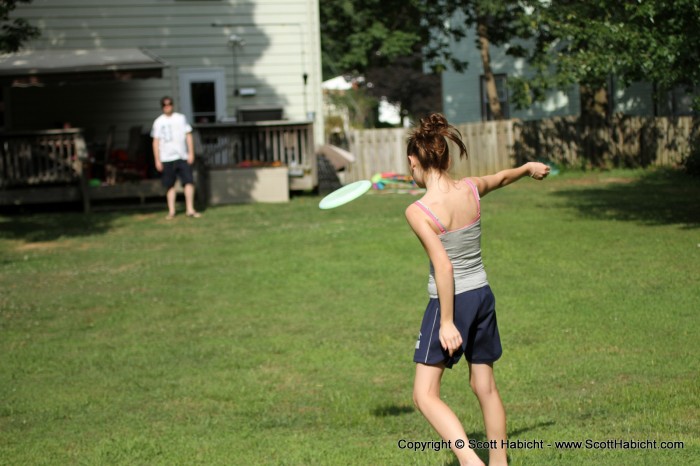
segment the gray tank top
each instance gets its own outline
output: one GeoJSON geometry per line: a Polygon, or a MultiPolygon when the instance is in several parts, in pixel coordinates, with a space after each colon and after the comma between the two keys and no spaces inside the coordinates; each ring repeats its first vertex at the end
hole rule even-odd
{"type": "MultiPolygon", "coordinates": [[[[488,285],[486,273],[482,262],[481,251],[480,199],[475,185],[465,178],[465,182],[471,187],[477,203],[478,215],[471,223],[459,229],[448,231],[433,212],[424,204],[420,201],[415,202],[435,223],[441,232],[439,237],[452,264],[453,268],[455,294],[461,293],[488,285]]],[[[438,298],[435,280],[434,266],[431,261],[428,288],[430,298],[438,298]]]]}

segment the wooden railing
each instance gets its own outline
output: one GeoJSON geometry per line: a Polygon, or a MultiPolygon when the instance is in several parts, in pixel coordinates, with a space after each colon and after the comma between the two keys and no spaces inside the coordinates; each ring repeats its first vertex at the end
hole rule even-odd
{"type": "Polygon", "coordinates": [[[208,169],[220,169],[250,167],[268,164],[280,164],[288,167],[290,178],[290,189],[312,189],[317,183],[317,173],[315,151],[313,136],[313,123],[307,122],[268,121],[234,124],[224,123],[204,124],[196,125],[195,151],[204,161],[208,169]]]}
{"type": "MultiPolygon", "coordinates": [[[[112,186],[91,186],[88,182],[89,168],[85,163],[88,157],[86,146],[81,130],[77,129],[0,133],[0,206],[36,203],[71,202],[82,201],[85,212],[91,210],[91,201],[110,200],[120,198],[139,198],[143,204],[145,197],[162,196],[158,180],[140,180],[136,183],[123,183],[112,186]]],[[[196,126],[195,135],[197,160],[202,164],[202,183],[206,180],[209,171],[253,167],[246,175],[250,178],[257,180],[255,166],[282,166],[289,175],[285,190],[310,190],[317,186],[318,182],[312,122],[293,122],[281,121],[234,124],[213,124],[196,126]]]]}
{"type": "Polygon", "coordinates": [[[87,158],[86,144],[80,129],[67,129],[65,130],[45,130],[41,131],[0,133],[0,188],[21,187],[43,185],[77,183],[80,179],[83,161],[87,158]]]}

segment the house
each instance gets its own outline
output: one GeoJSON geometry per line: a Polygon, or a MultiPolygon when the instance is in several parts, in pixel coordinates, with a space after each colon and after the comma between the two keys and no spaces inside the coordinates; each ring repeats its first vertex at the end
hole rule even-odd
{"type": "MultiPolygon", "coordinates": [[[[475,29],[468,30],[468,35],[459,42],[451,41],[451,50],[454,55],[468,61],[469,65],[463,73],[448,70],[442,73],[443,103],[444,112],[450,121],[467,123],[491,120],[486,91],[480,52],[475,46],[476,40],[475,29]]],[[[576,116],[580,114],[580,97],[578,87],[549,92],[545,101],[536,103],[525,109],[516,109],[509,99],[508,77],[521,76],[527,72],[527,65],[523,59],[517,59],[507,55],[502,47],[490,45],[491,66],[495,77],[498,94],[505,118],[519,119],[524,121],[555,117],[576,116]]],[[[654,99],[654,86],[649,83],[635,83],[625,88],[612,78],[610,79],[608,100],[611,106],[611,113],[619,113],[632,116],[682,116],[691,114],[692,96],[680,90],[676,90],[664,94],[663,99],[654,99]]]]}
{"type": "MultiPolygon", "coordinates": [[[[320,36],[318,0],[51,0],[34,0],[28,4],[20,3],[12,14],[40,28],[42,35],[16,54],[0,56],[0,82],[2,86],[2,127],[8,133],[80,127],[88,147],[102,147],[107,140],[112,148],[128,149],[134,142],[134,132],[147,139],[152,122],[160,114],[159,101],[165,94],[174,97],[177,110],[185,114],[201,135],[198,147],[207,151],[207,144],[221,149],[225,144],[230,158],[221,162],[221,150],[212,156],[221,166],[244,162],[260,162],[274,152],[274,161],[292,165],[303,174],[313,171],[299,151],[298,140],[303,136],[303,151],[313,153],[314,145],[323,143],[320,36]],[[289,145],[293,139],[297,152],[288,159],[289,145]]],[[[313,180],[307,180],[300,187],[313,187],[313,180]]]]}

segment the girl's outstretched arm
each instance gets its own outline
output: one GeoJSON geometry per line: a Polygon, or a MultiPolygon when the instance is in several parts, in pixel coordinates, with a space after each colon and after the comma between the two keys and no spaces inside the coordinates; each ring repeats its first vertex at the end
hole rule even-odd
{"type": "Polygon", "coordinates": [[[471,178],[478,188],[480,196],[484,196],[494,190],[508,185],[520,179],[525,176],[530,176],[537,180],[542,180],[549,174],[550,168],[545,164],[538,162],[528,162],[517,168],[502,170],[495,174],[481,177],[477,177],[471,178]]]}

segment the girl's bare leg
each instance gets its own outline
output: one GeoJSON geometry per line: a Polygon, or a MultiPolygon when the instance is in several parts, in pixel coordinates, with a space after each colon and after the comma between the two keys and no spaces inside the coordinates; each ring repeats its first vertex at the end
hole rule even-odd
{"type": "Polygon", "coordinates": [[[415,405],[443,439],[450,442],[451,448],[463,466],[484,466],[484,464],[468,445],[469,441],[461,423],[452,410],[440,399],[440,388],[441,378],[445,367],[441,365],[426,365],[418,363],[416,369],[416,375],[414,385],[413,398],[415,405]],[[459,439],[465,442],[462,449],[456,448],[455,443],[459,439]]]}
{"type": "Polygon", "coordinates": [[[490,441],[495,441],[497,448],[489,448],[489,466],[503,466],[507,465],[507,448],[501,443],[507,439],[506,428],[506,413],[499,393],[497,389],[492,364],[469,364],[470,374],[470,384],[479,401],[483,415],[487,439],[490,441]]]}

